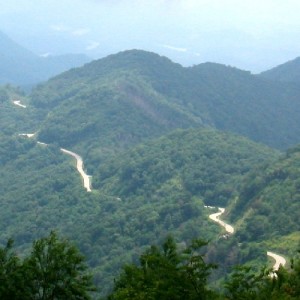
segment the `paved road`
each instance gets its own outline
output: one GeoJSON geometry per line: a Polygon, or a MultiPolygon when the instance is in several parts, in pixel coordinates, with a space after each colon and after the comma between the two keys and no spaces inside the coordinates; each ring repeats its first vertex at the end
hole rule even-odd
{"type": "MultiPolygon", "coordinates": [[[[234,229],[231,225],[227,224],[218,218],[225,212],[225,208],[218,208],[219,210],[219,212],[209,215],[209,218],[214,221],[218,223],[220,225],[224,227],[227,232],[227,233],[232,234],[234,233],[234,229]]],[[[274,272],[278,270],[280,266],[280,265],[285,266],[286,262],[286,259],[283,257],[279,255],[269,251],[268,250],[267,255],[271,257],[275,260],[275,264],[273,266],[273,272],[272,274],[271,272],[270,277],[277,277],[277,274],[275,273],[274,272]]],[[[216,207],[206,206],[205,207],[210,208],[214,208],[216,207]]]]}
{"type": "MultiPolygon", "coordinates": [[[[65,153],[75,158],[77,162],[77,169],[83,179],[83,183],[84,187],[89,192],[91,192],[91,176],[88,175],[84,172],[83,167],[83,161],[81,157],[77,154],[71,151],[61,148],[60,150],[65,153]]],[[[19,134],[19,136],[23,136],[28,138],[32,138],[35,134],[36,133],[21,133],[23,134],[19,134]]],[[[38,144],[47,146],[47,144],[42,142],[37,141],[38,144]]]]}
{"type": "MultiPolygon", "coordinates": [[[[83,179],[84,188],[86,188],[87,192],[91,192],[91,179],[90,181],[91,176],[88,175],[84,172],[83,167],[83,162],[82,157],[75,153],[71,151],[61,148],[60,150],[65,153],[75,158],[77,162],[77,169],[83,179]]],[[[234,233],[234,228],[230,225],[219,219],[220,216],[225,212],[225,208],[220,208],[219,206],[219,212],[209,215],[209,218],[223,227],[224,227],[227,232],[227,233],[232,234],[234,233]]],[[[286,262],[285,258],[277,254],[267,251],[267,255],[271,257],[275,260],[275,263],[272,270],[276,271],[279,269],[280,265],[285,266],[286,262]]],[[[14,104],[21,107],[25,108],[27,107],[19,102],[21,101],[16,100],[12,102],[14,103],[14,104]]],[[[36,134],[18,134],[21,136],[25,136],[29,138],[33,137],[36,134]]],[[[40,142],[36,142],[39,144],[43,145],[47,145],[47,144],[40,142]]],[[[274,273],[271,274],[272,277],[276,276],[278,276],[274,273]]],[[[211,208],[216,208],[211,206],[206,206],[204,207],[211,208]]]]}
{"type": "Polygon", "coordinates": [[[225,208],[220,208],[219,206],[219,212],[209,215],[209,218],[215,222],[216,222],[223,227],[224,227],[227,232],[227,233],[232,234],[234,233],[234,229],[231,225],[227,224],[223,221],[218,218],[225,212],[225,208]]]}
{"type": "MultiPolygon", "coordinates": [[[[91,192],[91,184],[90,180],[91,176],[88,175],[84,172],[83,167],[83,162],[82,157],[75,153],[71,151],[61,148],[60,150],[64,153],[70,155],[76,159],[77,163],[77,169],[83,179],[84,188],[86,188],[87,192],[91,192]]],[[[224,227],[227,233],[232,234],[234,233],[234,228],[230,225],[219,219],[220,216],[225,212],[225,208],[220,208],[221,207],[218,208],[219,212],[215,213],[209,215],[209,218],[220,225],[220,226],[224,227]]],[[[267,251],[267,255],[271,257],[275,260],[275,265],[274,263],[273,270],[274,272],[278,270],[281,264],[283,267],[286,263],[286,262],[285,258],[277,254],[267,251]]],[[[33,137],[36,134],[29,134],[24,133],[22,134],[18,134],[21,136],[25,136],[29,138],[33,137]]],[[[273,277],[277,277],[277,273],[271,273],[270,276],[273,277]]],[[[21,102],[19,101],[14,101],[14,105],[15,104],[24,107],[24,106],[19,103],[15,103],[16,102],[21,102]]],[[[210,206],[204,206],[207,208],[213,209],[216,207],[210,206]]],[[[47,144],[37,141],[38,144],[43,145],[47,145],[47,144]]]]}
{"type": "Polygon", "coordinates": [[[14,100],[13,103],[14,104],[17,106],[24,108],[26,108],[26,105],[21,104],[21,101],[19,100],[14,100]]]}
{"type": "Polygon", "coordinates": [[[30,138],[34,137],[35,133],[21,133],[23,134],[19,134],[19,136],[24,136],[28,138],[30,138]]]}
{"type": "Polygon", "coordinates": [[[83,179],[83,183],[85,189],[86,187],[87,192],[91,192],[91,184],[90,180],[91,176],[88,175],[84,172],[83,167],[83,162],[82,157],[75,153],[71,151],[61,148],[60,150],[65,153],[69,155],[70,155],[76,159],[77,163],[77,169],[80,174],[82,177],[83,179]]]}
{"type": "MultiPolygon", "coordinates": [[[[274,272],[278,270],[280,266],[280,265],[285,266],[286,262],[286,259],[283,257],[279,255],[269,251],[268,250],[267,255],[271,257],[275,260],[275,264],[273,266],[273,270],[274,272]]],[[[277,277],[277,274],[275,273],[271,273],[270,276],[273,277],[277,277]]]]}

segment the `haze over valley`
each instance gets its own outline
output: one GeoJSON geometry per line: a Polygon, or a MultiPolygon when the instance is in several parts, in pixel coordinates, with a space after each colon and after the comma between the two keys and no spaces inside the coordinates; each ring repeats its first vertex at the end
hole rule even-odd
{"type": "MultiPolygon", "coordinates": [[[[78,7],[58,12],[56,17],[51,3],[37,4],[35,14],[32,5],[20,6],[15,12],[21,21],[25,12],[34,18],[23,25],[28,31],[27,43],[15,22],[10,28],[8,20],[15,3],[3,5],[0,39],[0,258],[4,263],[0,270],[0,299],[51,299],[175,299],[299,299],[299,297],[300,201],[300,75],[299,52],[291,57],[283,50],[281,56],[262,51],[268,61],[259,64],[259,42],[255,51],[256,63],[242,51],[229,50],[224,40],[232,41],[237,31],[220,39],[214,38],[219,27],[230,28],[239,21],[244,35],[249,25],[246,15],[224,22],[233,14],[229,9],[212,30],[210,37],[215,43],[203,45],[203,51],[215,45],[215,59],[208,63],[204,54],[197,60],[190,47],[199,47],[199,39],[190,35],[199,24],[194,13],[201,7],[208,12],[215,11],[217,17],[224,4],[189,1],[161,1],[157,15],[153,15],[156,3],[146,6],[146,1],[132,3],[131,14],[148,7],[143,24],[138,15],[131,19],[123,15],[130,10],[127,1],[87,1],[85,6],[77,0],[78,7]],[[146,23],[160,17],[166,8],[171,19],[153,27],[153,32],[146,30],[146,23]],[[107,26],[105,47],[92,37],[96,26],[107,26]],[[96,17],[108,11],[117,19],[115,25],[106,18],[96,21],[96,17]],[[153,37],[164,24],[169,29],[156,36],[162,47],[154,48],[153,37]],[[83,17],[76,24],[73,15],[81,9],[83,17]],[[71,36],[81,43],[85,41],[86,51],[78,44],[70,42],[71,36]],[[51,23],[56,34],[53,38],[47,29],[51,23]],[[29,29],[39,19],[40,30],[29,29]],[[183,33],[187,33],[186,46],[181,44],[183,33]],[[48,45],[50,54],[40,56],[48,45]],[[120,24],[129,25],[126,29],[118,31],[120,24]],[[180,15],[181,27],[173,20],[180,15]],[[118,32],[113,43],[110,32],[118,32]],[[90,21],[85,20],[86,11],[90,11],[90,21]],[[37,11],[43,12],[44,19],[40,20],[37,11]],[[175,51],[179,56],[166,55],[175,51]],[[132,37],[124,33],[131,29],[132,37]],[[184,19],[185,12],[192,20],[184,19]],[[32,42],[38,35],[42,39],[32,42]],[[51,7],[48,14],[42,11],[51,7]]],[[[266,20],[266,28],[276,23],[277,17],[290,7],[271,3],[256,7],[263,14],[268,7],[272,13],[266,20]]],[[[288,30],[291,24],[295,25],[290,34],[298,29],[292,12],[289,21],[283,22],[282,31],[288,30]]],[[[250,16],[255,11],[246,2],[243,7],[240,3],[232,12],[249,8],[250,16]]],[[[248,48],[242,37],[237,43],[240,49],[248,48]]],[[[260,13],[255,20],[259,26],[263,23],[260,13]]],[[[287,35],[282,41],[287,48],[289,44],[287,35]]],[[[63,9],[70,3],[66,0],[59,8],[63,9]]],[[[207,25],[214,17],[210,15],[206,17],[207,25]]]]}

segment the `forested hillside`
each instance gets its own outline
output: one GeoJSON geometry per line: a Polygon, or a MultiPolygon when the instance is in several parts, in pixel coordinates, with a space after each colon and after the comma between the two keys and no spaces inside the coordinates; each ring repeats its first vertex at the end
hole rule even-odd
{"type": "Polygon", "coordinates": [[[282,152],[278,151],[300,142],[300,88],[293,83],[274,82],[231,67],[211,63],[185,68],[153,53],[134,50],[116,54],[62,74],[36,87],[30,95],[25,95],[18,89],[8,86],[0,87],[0,226],[0,244],[4,245],[9,238],[14,238],[17,251],[26,255],[33,240],[48,235],[52,229],[75,242],[85,256],[94,276],[96,285],[101,288],[103,296],[111,291],[114,279],[124,263],[136,262],[145,249],[152,244],[161,244],[170,233],[180,249],[185,249],[192,239],[200,237],[212,242],[206,247],[208,260],[219,264],[219,268],[210,279],[219,289],[220,279],[230,272],[234,264],[249,262],[259,267],[267,263],[267,250],[278,250],[285,255],[293,255],[299,246],[299,156],[299,145],[282,152]],[[85,172],[91,176],[91,192],[86,192],[74,158],[62,151],[62,147],[83,157],[85,172]],[[226,234],[225,229],[212,221],[208,216],[218,211],[217,206],[227,208],[222,218],[234,227],[234,234],[226,234]]]}
{"type": "Polygon", "coordinates": [[[229,199],[235,195],[238,189],[241,177],[262,162],[271,161],[278,157],[278,153],[264,146],[256,144],[244,138],[208,129],[192,129],[190,130],[180,130],[161,138],[154,142],[144,144],[117,158],[108,161],[100,167],[94,179],[94,188],[101,188],[109,194],[117,195],[122,198],[137,199],[133,202],[138,202],[140,197],[147,197],[149,201],[156,198],[165,203],[164,197],[172,198],[171,194],[178,189],[191,196],[198,196],[206,205],[215,206],[226,206],[229,199]]]}
{"type": "Polygon", "coordinates": [[[17,248],[25,250],[34,238],[44,236],[51,230],[55,229],[74,240],[86,257],[90,266],[94,269],[97,286],[105,286],[103,293],[107,292],[121,266],[125,263],[136,259],[144,247],[162,240],[171,232],[179,242],[184,243],[198,236],[208,239],[214,239],[220,229],[208,219],[209,211],[204,207],[205,203],[224,205],[236,192],[242,177],[257,164],[275,159],[279,153],[264,146],[258,145],[244,138],[211,130],[194,130],[178,131],[131,150],[117,159],[107,160],[94,176],[92,193],[88,193],[83,189],[79,174],[74,167],[74,162],[60,151],[57,145],[45,145],[37,144],[35,138],[28,139],[20,136],[11,137],[7,136],[3,141],[1,157],[6,158],[1,167],[0,173],[0,187],[2,192],[0,198],[1,244],[11,237],[15,239],[17,248]]]}
{"type": "Polygon", "coordinates": [[[1,129],[0,133],[0,137],[5,136],[10,136],[17,135],[24,132],[34,132],[38,126],[40,120],[37,114],[35,109],[31,106],[25,109],[21,107],[14,104],[14,101],[22,101],[23,105],[27,105],[27,99],[24,94],[20,89],[8,85],[4,86],[0,86],[0,127],[1,129]]]}
{"type": "MultiPolygon", "coordinates": [[[[194,116],[173,104],[168,102],[147,83],[133,74],[124,75],[120,74],[112,79],[108,77],[101,81],[81,88],[77,85],[79,92],[71,92],[72,96],[64,98],[51,112],[44,121],[39,132],[39,139],[48,143],[56,143],[65,147],[74,147],[86,156],[88,161],[105,157],[150,138],[157,137],[179,127],[200,127],[199,121],[194,116]]],[[[43,96],[34,94],[34,99],[43,100],[43,96]]],[[[88,165],[95,165],[94,161],[88,165]]]]}
{"type": "Polygon", "coordinates": [[[241,241],[264,241],[272,239],[272,243],[274,247],[282,248],[284,252],[292,247],[297,248],[300,241],[300,227],[299,223],[300,199],[299,189],[300,185],[300,146],[289,149],[285,155],[276,162],[252,171],[249,175],[245,177],[241,190],[234,206],[230,213],[232,221],[244,220],[240,223],[240,227],[238,235],[241,241]],[[288,240],[289,248],[284,246],[288,240]]]}
{"type": "Polygon", "coordinates": [[[300,117],[299,104],[300,87],[293,84],[268,81],[241,70],[221,65],[208,63],[189,68],[185,68],[153,53],[136,50],[131,50],[107,57],[89,64],[79,69],[73,70],[54,78],[35,89],[31,96],[31,103],[45,114],[51,111],[41,128],[40,137],[50,142],[59,141],[71,146],[81,144],[82,152],[86,148],[85,141],[93,136],[93,143],[99,147],[104,143],[105,147],[109,144],[120,147],[139,142],[145,138],[165,133],[175,128],[210,126],[218,129],[231,131],[276,148],[284,149],[299,142],[300,131],[298,121],[300,117]]]}
{"type": "Polygon", "coordinates": [[[259,77],[264,78],[275,81],[288,82],[299,83],[300,81],[300,57],[282,64],[276,67],[266,71],[259,74],[259,77]]]}

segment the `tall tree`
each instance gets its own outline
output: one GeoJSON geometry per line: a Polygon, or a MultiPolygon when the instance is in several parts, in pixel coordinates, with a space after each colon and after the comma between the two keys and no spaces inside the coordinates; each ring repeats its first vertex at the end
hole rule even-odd
{"type": "Polygon", "coordinates": [[[4,248],[0,248],[0,300],[32,300],[75,299],[86,300],[91,299],[89,292],[94,291],[91,275],[87,274],[87,268],[84,262],[84,257],[79,253],[78,249],[67,240],[59,240],[55,232],[51,232],[49,236],[38,240],[34,242],[31,254],[26,259],[22,260],[12,251],[13,241],[9,240],[4,248]]]}
{"type": "Polygon", "coordinates": [[[207,278],[211,269],[217,266],[205,263],[203,255],[199,252],[201,248],[206,245],[206,242],[199,240],[193,241],[191,245],[187,247],[184,251],[179,251],[172,237],[168,237],[164,243],[161,250],[158,246],[153,246],[140,256],[140,266],[132,265],[128,265],[124,267],[123,272],[116,281],[113,293],[109,297],[110,300],[143,299],[158,299],[162,300],[173,299],[192,299],[213,299],[215,295],[207,288],[207,278]]]}
{"type": "Polygon", "coordinates": [[[93,290],[92,279],[91,275],[87,274],[86,271],[87,267],[84,263],[84,257],[81,255],[76,247],[66,240],[59,240],[55,232],[51,232],[49,236],[41,239],[34,242],[32,251],[30,256],[25,260],[23,265],[28,275],[29,286],[34,299],[48,300],[53,299],[91,299],[88,292],[93,290]]]}
{"type": "Polygon", "coordinates": [[[21,262],[17,255],[12,251],[13,244],[13,240],[10,239],[4,248],[0,248],[0,299],[5,300],[10,300],[15,299],[13,300],[29,299],[27,294],[28,290],[27,287],[26,276],[24,276],[21,262]]]}

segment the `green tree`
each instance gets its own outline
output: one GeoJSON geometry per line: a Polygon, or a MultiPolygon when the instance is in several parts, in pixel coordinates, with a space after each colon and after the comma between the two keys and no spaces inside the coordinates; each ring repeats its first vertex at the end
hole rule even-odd
{"type": "Polygon", "coordinates": [[[291,260],[291,270],[289,271],[285,270],[287,269],[281,267],[277,272],[277,279],[274,285],[274,287],[272,292],[273,298],[271,299],[278,299],[280,295],[283,299],[300,299],[300,259],[299,254],[291,260]]]}
{"type": "Polygon", "coordinates": [[[203,256],[200,252],[201,248],[206,245],[206,242],[199,240],[192,241],[192,244],[182,251],[179,251],[172,237],[168,237],[164,243],[161,250],[158,246],[153,246],[141,255],[139,267],[133,264],[125,266],[119,278],[116,280],[114,290],[109,297],[110,300],[143,299],[158,299],[162,300],[177,299],[214,299],[214,294],[207,288],[207,278],[211,270],[217,266],[206,263],[203,256]]]}
{"type": "Polygon", "coordinates": [[[56,299],[90,299],[89,292],[94,290],[92,283],[92,276],[86,273],[87,266],[84,263],[84,258],[79,252],[77,248],[66,240],[59,240],[55,232],[51,232],[49,236],[41,239],[34,242],[32,251],[29,257],[24,260],[23,267],[28,277],[28,283],[32,298],[30,299],[41,299],[45,300],[56,299]]]}
{"type": "Polygon", "coordinates": [[[267,299],[270,298],[270,292],[268,293],[267,292],[269,285],[271,282],[270,278],[268,278],[268,272],[264,269],[258,274],[254,272],[250,266],[236,266],[233,272],[229,278],[225,283],[225,287],[226,291],[225,290],[226,299],[242,299],[247,300],[258,299],[267,299]],[[267,298],[266,298],[266,293],[269,294],[267,298]]]}
{"type": "Polygon", "coordinates": [[[11,300],[26,299],[27,294],[26,279],[22,271],[22,265],[20,260],[12,250],[13,240],[10,239],[4,248],[0,248],[0,299],[5,300],[11,300]]]}
{"type": "Polygon", "coordinates": [[[238,299],[247,300],[263,300],[267,299],[274,300],[283,300],[300,299],[300,261],[297,257],[291,260],[291,269],[288,270],[281,266],[278,271],[275,272],[276,276],[270,276],[272,271],[264,268],[256,274],[249,266],[237,266],[229,278],[225,283],[225,299],[240,300],[238,299]]]}

